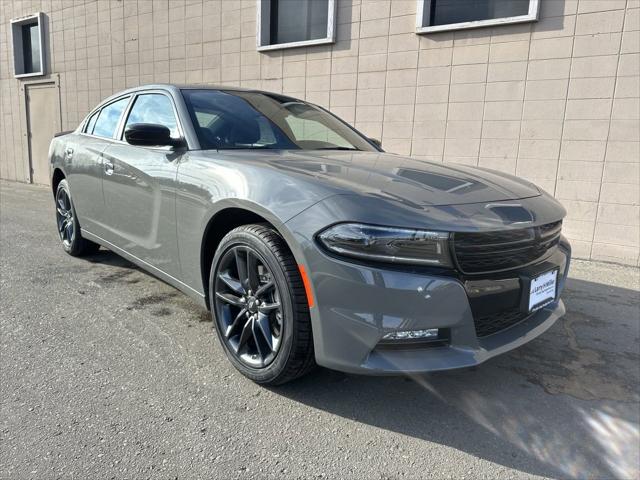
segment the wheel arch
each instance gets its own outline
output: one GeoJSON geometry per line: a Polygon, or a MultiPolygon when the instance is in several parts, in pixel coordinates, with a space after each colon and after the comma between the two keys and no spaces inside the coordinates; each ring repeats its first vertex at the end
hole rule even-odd
{"type": "Polygon", "coordinates": [[[62,170],[61,168],[57,167],[53,170],[51,182],[52,191],[55,197],[55,195],[60,181],[66,178],[66,176],[62,170]]]}
{"type": "Polygon", "coordinates": [[[212,261],[219,244],[226,235],[233,229],[243,225],[258,223],[268,224],[272,228],[281,236],[294,257],[296,257],[295,249],[291,248],[290,237],[283,224],[266,212],[256,212],[256,209],[241,205],[227,206],[219,210],[213,214],[207,223],[204,229],[201,243],[200,256],[200,265],[205,302],[208,309],[210,309],[209,294],[209,279],[212,261]]]}

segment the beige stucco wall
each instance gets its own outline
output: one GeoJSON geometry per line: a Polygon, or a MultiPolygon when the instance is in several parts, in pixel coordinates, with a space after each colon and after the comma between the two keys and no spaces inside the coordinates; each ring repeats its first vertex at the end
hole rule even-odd
{"type": "Polygon", "coordinates": [[[24,100],[10,62],[9,19],[43,10],[49,21],[51,73],[59,75],[63,128],[74,128],[89,109],[106,96],[126,87],[150,82],[209,83],[255,87],[294,95],[326,106],[370,136],[382,139],[385,150],[429,160],[485,166],[528,178],[559,198],[569,211],[564,230],[574,246],[575,256],[638,265],[640,245],[640,131],[639,0],[541,0],[539,22],[424,35],[415,35],[416,0],[338,0],[336,44],[261,53],[256,51],[256,0],[85,0],[1,1],[0,29],[1,137],[0,177],[25,181],[24,100]]]}

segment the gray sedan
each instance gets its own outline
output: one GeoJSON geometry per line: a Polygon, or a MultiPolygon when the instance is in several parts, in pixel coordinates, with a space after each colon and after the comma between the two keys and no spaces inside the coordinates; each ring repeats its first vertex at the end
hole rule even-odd
{"type": "Polygon", "coordinates": [[[58,229],[63,248],[71,255],[88,255],[105,246],[196,299],[212,312],[215,329],[229,360],[244,375],[261,384],[280,384],[301,376],[316,364],[343,371],[368,374],[405,374],[472,366],[536,338],[565,313],[560,296],[569,268],[570,246],[561,233],[564,208],[548,194],[524,180],[487,169],[427,162],[384,153],[377,141],[367,138],[321,107],[280,94],[223,87],[148,85],[118,93],[97,106],[74,131],[58,135],[51,143],[50,160],[58,229]]]}

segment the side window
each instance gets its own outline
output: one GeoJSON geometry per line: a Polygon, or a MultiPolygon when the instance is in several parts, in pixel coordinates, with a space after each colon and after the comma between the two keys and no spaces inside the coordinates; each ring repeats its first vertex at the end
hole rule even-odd
{"type": "Polygon", "coordinates": [[[84,133],[91,134],[93,133],[94,127],[100,111],[98,111],[91,116],[85,126],[84,133]]]}
{"type": "Polygon", "coordinates": [[[101,110],[98,116],[93,129],[93,135],[108,138],[113,138],[117,128],[119,120],[123,111],[127,105],[130,97],[125,97],[106,106],[101,110]]]}
{"type": "Polygon", "coordinates": [[[169,129],[172,137],[177,138],[178,134],[177,124],[171,100],[167,96],[160,94],[142,94],[137,97],[133,106],[131,109],[125,125],[125,131],[127,126],[138,123],[147,123],[163,125],[169,129]]]}

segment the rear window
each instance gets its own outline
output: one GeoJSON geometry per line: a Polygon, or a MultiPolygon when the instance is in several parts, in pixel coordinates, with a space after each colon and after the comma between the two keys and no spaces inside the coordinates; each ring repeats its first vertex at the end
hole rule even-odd
{"type": "Polygon", "coordinates": [[[104,107],[100,112],[95,123],[92,134],[98,136],[108,138],[113,138],[115,134],[121,115],[128,103],[130,97],[125,97],[114,102],[104,107]]]}

